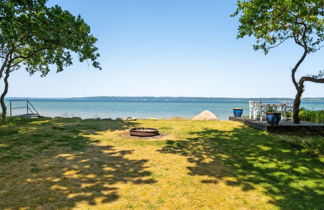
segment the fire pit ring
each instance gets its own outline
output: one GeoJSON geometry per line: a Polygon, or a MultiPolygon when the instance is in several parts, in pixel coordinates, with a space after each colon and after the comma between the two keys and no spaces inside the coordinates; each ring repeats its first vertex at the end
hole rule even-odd
{"type": "Polygon", "coordinates": [[[136,127],[138,128],[134,128],[130,129],[130,134],[131,136],[144,137],[151,137],[155,136],[160,135],[159,132],[159,130],[154,128],[148,128],[140,127],[136,127]]]}

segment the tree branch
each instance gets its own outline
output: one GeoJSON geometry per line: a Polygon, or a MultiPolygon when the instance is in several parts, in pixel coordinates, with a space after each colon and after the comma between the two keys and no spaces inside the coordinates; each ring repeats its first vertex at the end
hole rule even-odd
{"type": "Polygon", "coordinates": [[[9,63],[9,67],[10,66],[12,62],[11,60],[13,51],[14,51],[14,46],[12,49],[8,51],[6,55],[5,60],[0,69],[0,79],[2,78],[3,74],[4,71],[7,66],[8,62],[9,63]]]}
{"type": "Polygon", "coordinates": [[[305,82],[309,82],[320,83],[324,83],[324,78],[317,78],[306,76],[305,76],[301,78],[299,82],[301,84],[303,84],[305,82]]]}
{"type": "Polygon", "coordinates": [[[293,37],[296,43],[302,47],[303,47],[304,51],[303,55],[302,56],[299,60],[295,66],[292,70],[292,79],[294,84],[297,90],[299,86],[299,85],[296,80],[296,73],[299,67],[306,57],[309,52],[307,44],[305,38],[306,36],[307,26],[306,24],[302,24],[304,27],[303,33],[302,33],[301,37],[303,44],[299,39],[298,34],[294,34],[293,37]]]}
{"type": "Polygon", "coordinates": [[[296,73],[299,67],[306,57],[308,53],[307,48],[304,48],[304,52],[302,56],[299,60],[295,66],[292,70],[292,74],[291,74],[294,85],[295,85],[296,89],[298,89],[299,85],[297,82],[296,77],[296,73]]]}
{"type": "Polygon", "coordinates": [[[6,57],[0,69],[0,80],[2,78],[3,74],[3,72],[7,64],[9,57],[9,52],[6,56],[6,57]]]}
{"type": "Polygon", "coordinates": [[[294,36],[288,36],[286,37],[279,42],[278,44],[268,47],[267,50],[269,50],[277,47],[283,43],[287,40],[293,37],[294,36]]]}
{"type": "Polygon", "coordinates": [[[26,56],[20,55],[13,58],[12,61],[13,61],[17,59],[27,59],[33,56],[37,53],[41,51],[46,49],[47,48],[44,47],[40,48],[34,51],[30,54],[26,56]]]}
{"type": "Polygon", "coordinates": [[[304,48],[304,47],[301,42],[300,42],[298,38],[299,38],[297,33],[296,36],[294,33],[293,37],[296,44],[304,48]]]}

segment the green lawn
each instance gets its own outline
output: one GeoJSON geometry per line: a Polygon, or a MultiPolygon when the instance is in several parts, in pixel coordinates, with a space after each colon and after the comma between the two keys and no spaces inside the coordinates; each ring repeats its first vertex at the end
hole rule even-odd
{"type": "MultiPolygon", "coordinates": [[[[120,120],[88,120],[55,118],[57,119],[44,119],[34,120],[13,120],[0,128],[0,209],[155,209],[324,209],[324,160],[322,156],[306,152],[298,144],[304,137],[297,137],[273,135],[246,127],[242,123],[226,121],[155,120],[124,121],[120,120]],[[162,136],[149,139],[143,139],[128,136],[128,129],[135,126],[155,127],[161,130],[162,136]]],[[[316,140],[323,142],[323,137],[316,140]]]]}

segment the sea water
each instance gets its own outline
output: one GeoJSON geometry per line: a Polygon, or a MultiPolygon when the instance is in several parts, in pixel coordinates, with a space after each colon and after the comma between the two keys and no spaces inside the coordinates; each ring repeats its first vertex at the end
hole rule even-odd
{"type": "MultiPolygon", "coordinates": [[[[248,115],[248,103],[249,99],[221,98],[222,99],[214,98],[197,98],[152,98],[142,97],[134,98],[134,97],[130,99],[126,98],[110,99],[112,98],[104,99],[43,99],[29,99],[40,115],[51,117],[70,117],[93,118],[125,118],[129,117],[142,118],[170,118],[174,117],[191,118],[203,111],[208,110],[216,114],[219,119],[226,120],[228,117],[233,115],[232,110],[234,108],[243,108],[244,110],[243,115],[248,115]]],[[[324,109],[324,100],[309,100],[301,102],[303,107],[313,110],[324,109]]],[[[262,103],[267,103],[274,104],[287,102],[290,99],[262,99],[262,103]]],[[[14,115],[26,113],[26,109],[13,109],[12,114],[14,115]]],[[[12,102],[12,107],[24,107],[24,102],[12,102]]],[[[8,109],[8,115],[9,113],[9,101],[7,101],[8,109]]]]}

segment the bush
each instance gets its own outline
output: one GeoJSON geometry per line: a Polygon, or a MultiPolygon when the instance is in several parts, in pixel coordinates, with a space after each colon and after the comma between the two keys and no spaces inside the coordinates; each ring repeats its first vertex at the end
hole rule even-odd
{"type": "Polygon", "coordinates": [[[318,123],[324,123],[324,110],[313,111],[302,108],[299,113],[300,119],[303,121],[313,122],[318,123]]]}

